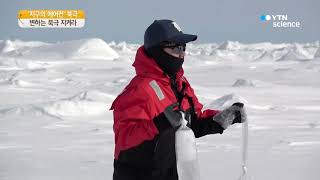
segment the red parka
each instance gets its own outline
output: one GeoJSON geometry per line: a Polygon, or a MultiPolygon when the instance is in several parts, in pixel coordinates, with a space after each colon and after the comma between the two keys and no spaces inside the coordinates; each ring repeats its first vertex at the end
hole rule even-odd
{"type": "MultiPolygon", "coordinates": [[[[170,86],[170,79],[163,72],[153,59],[147,56],[144,51],[143,47],[140,47],[137,52],[134,64],[133,65],[136,71],[136,75],[122,92],[115,100],[112,105],[111,110],[114,110],[114,122],[115,144],[115,158],[117,159],[119,152],[142,143],[143,141],[152,139],[159,133],[155,125],[152,120],[161,113],[162,113],[167,106],[177,102],[176,97],[170,86]]],[[[192,98],[198,118],[199,120],[214,116],[219,111],[213,110],[206,110],[202,112],[203,105],[198,100],[192,88],[187,80],[183,75],[183,69],[178,72],[176,81],[179,89],[182,89],[182,83],[186,83],[185,94],[192,98]]],[[[186,97],[181,101],[182,110],[186,110],[191,107],[186,97]]]]}
{"type": "MultiPolygon", "coordinates": [[[[155,141],[156,137],[162,132],[162,123],[165,124],[166,119],[161,115],[168,106],[178,102],[178,98],[173,90],[169,76],[165,75],[155,61],[145,53],[144,47],[143,46],[138,49],[133,65],[136,71],[136,75],[120,94],[114,101],[111,107],[113,111],[114,119],[115,148],[114,157],[116,162],[119,158],[120,154],[125,154],[125,152],[135,153],[135,155],[126,155],[139,160],[131,160],[134,161],[142,160],[150,157],[137,157],[141,154],[147,154],[149,153],[152,158],[152,149],[147,150],[143,149],[142,151],[149,151],[151,152],[140,153],[136,153],[141,150],[134,149],[145,143],[155,141]]],[[[198,100],[192,88],[187,80],[183,75],[183,68],[177,74],[175,82],[178,90],[182,95],[180,101],[180,110],[186,112],[191,108],[194,111],[193,124],[197,125],[190,128],[194,131],[196,137],[200,137],[207,134],[222,133],[223,129],[210,119],[219,111],[213,110],[208,110],[202,111],[203,106],[198,100]]],[[[135,163],[130,160],[126,160],[126,164],[135,163]]],[[[156,141],[153,145],[158,143],[156,141]]]]}

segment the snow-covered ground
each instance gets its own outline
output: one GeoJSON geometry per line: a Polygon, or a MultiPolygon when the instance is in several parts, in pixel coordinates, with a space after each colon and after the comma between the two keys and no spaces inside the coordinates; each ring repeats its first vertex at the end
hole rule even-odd
{"type": "MultiPolygon", "coordinates": [[[[133,44],[111,42],[107,43],[100,39],[85,39],[54,43],[0,40],[0,180],[101,180],[112,179],[114,138],[112,129],[113,121],[112,112],[108,110],[112,102],[134,75],[134,70],[131,65],[134,59],[135,52],[139,45],[133,44]]],[[[184,66],[186,75],[205,107],[222,108],[238,100],[244,101],[247,108],[249,121],[249,152],[248,169],[251,179],[258,180],[299,180],[303,179],[316,180],[320,178],[320,47],[319,41],[305,44],[274,44],[268,43],[246,44],[228,41],[220,44],[190,44],[187,48],[187,55],[184,66]]],[[[241,125],[234,125],[221,135],[212,135],[197,139],[202,180],[236,180],[241,174],[241,125]]]]}

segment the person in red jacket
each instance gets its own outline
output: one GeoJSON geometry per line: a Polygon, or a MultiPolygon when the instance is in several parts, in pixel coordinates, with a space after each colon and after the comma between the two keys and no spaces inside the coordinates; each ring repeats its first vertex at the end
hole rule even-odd
{"type": "Polygon", "coordinates": [[[192,88],[184,75],[182,65],[184,61],[186,43],[197,40],[197,36],[183,33],[180,27],[173,20],[156,20],[146,29],[144,37],[144,45],[137,50],[136,56],[133,65],[137,74],[114,101],[111,107],[114,117],[114,127],[115,143],[113,180],[178,180],[175,147],[175,132],[179,127],[181,123],[181,112],[183,112],[185,119],[197,138],[210,134],[222,133],[230,124],[244,122],[246,119],[245,111],[242,103],[237,103],[221,111],[208,109],[203,111],[203,106],[198,100],[192,88]]]}

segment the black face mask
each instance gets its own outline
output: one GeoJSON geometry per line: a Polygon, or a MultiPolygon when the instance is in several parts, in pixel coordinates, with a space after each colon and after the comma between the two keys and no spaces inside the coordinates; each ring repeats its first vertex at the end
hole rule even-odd
{"type": "Polygon", "coordinates": [[[179,58],[172,56],[165,52],[163,50],[161,47],[153,47],[155,48],[150,48],[148,51],[149,53],[164,72],[172,78],[175,77],[176,73],[182,68],[182,65],[184,61],[184,59],[179,58]]]}

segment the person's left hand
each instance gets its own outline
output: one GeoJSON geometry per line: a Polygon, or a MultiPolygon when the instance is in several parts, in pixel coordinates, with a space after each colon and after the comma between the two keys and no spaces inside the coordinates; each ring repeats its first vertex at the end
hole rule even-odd
{"type": "Polygon", "coordinates": [[[236,103],[235,103],[231,106],[223,110],[217,114],[213,117],[213,121],[217,122],[219,124],[225,129],[232,124],[237,123],[242,123],[246,121],[247,120],[246,111],[243,103],[238,102],[236,103]]]}

